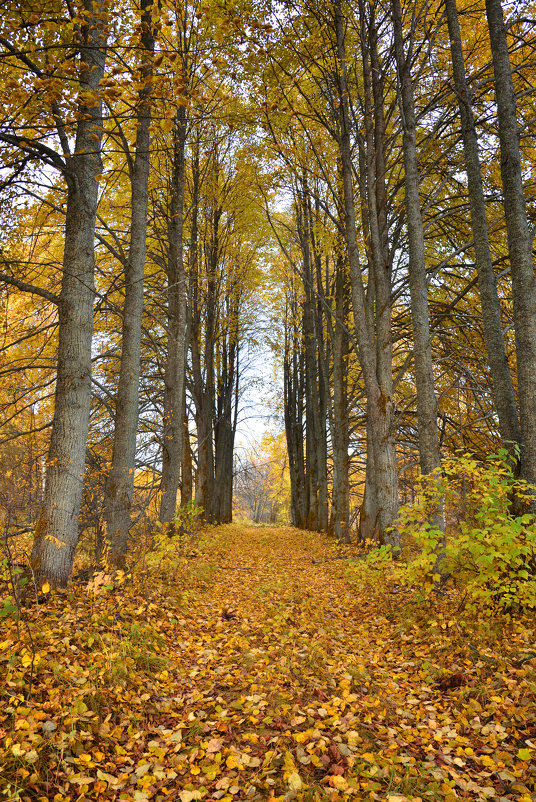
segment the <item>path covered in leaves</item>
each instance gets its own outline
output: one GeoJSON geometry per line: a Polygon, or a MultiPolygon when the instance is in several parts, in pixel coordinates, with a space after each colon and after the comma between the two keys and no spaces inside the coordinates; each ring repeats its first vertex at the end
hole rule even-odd
{"type": "Polygon", "coordinates": [[[478,646],[448,608],[416,618],[412,604],[395,610],[397,595],[384,593],[379,575],[377,594],[349,582],[349,560],[325,537],[291,529],[230,526],[210,530],[196,546],[179,555],[173,549],[136,573],[126,587],[108,590],[74,587],[67,596],[58,593],[27,614],[37,650],[31,699],[26,702],[31,658],[22,626],[8,625],[2,641],[0,798],[43,800],[243,800],[449,799],[535,800],[536,721],[534,660],[519,667],[513,662],[535,635],[519,624],[478,646]]]}

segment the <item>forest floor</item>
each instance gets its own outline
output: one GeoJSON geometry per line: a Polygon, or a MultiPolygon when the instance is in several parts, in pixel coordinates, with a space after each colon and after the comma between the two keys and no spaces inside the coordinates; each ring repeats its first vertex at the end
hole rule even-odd
{"type": "Polygon", "coordinates": [[[326,537],[293,529],[231,525],[208,530],[195,545],[173,546],[150,557],[117,587],[98,577],[88,585],[74,585],[66,592],[51,592],[23,610],[24,621],[5,620],[0,638],[0,799],[61,800],[317,800],[536,800],[536,660],[518,663],[535,639],[524,620],[502,625],[455,613],[452,599],[422,606],[380,574],[361,587],[352,580],[352,549],[340,550],[326,537]]]}

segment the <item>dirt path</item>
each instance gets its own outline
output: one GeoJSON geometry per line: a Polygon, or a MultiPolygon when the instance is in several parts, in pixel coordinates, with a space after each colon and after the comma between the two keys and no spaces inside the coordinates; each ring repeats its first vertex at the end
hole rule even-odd
{"type": "MultiPolygon", "coordinates": [[[[512,661],[475,656],[468,644],[469,634],[446,608],[417,617],[418,605],[386,617],[387,606],[362,585],[349,582],[349,564],[326,537],[291,529],[234,526],[211,528],[196,545],[183,548],[170,541],[139,564],[122,585],[114,588],[103,578],[27,608],[24,628],[7,619],[0,657],[0,798],[48,802],[97,800],[190,802],[194,800],[374,800],[507,800],[534,802],[536,767],[535,672],[531,662],[515,668],[512,661]],[[33,647],[25,636],[31,630],[33,647]]],[[[517,651],[531,632],[513,624],[502,640],[487,638],[494,655],[517,651]]]]}
{"type": "MultiPolygon", "coordinates": [[[[206,799],[266,799],[272,796],[287,799],[413,799],[530,799],[535,775],[529,765],[516,759],[518,731],[512,740],[506,692],[509,678],[486,677],[476,688],[472,679],[473,663],[457,661],[448,631],[428,641],[426,633],[404,632],[399,622],[391,622],[346,580],[347,565],[327,539],[298,530],[274,528],[221,527],[205,539],[198,567],[203,587],[187,598],[197,628],[179,647],[187,665],[185,703],[192,729],[186,732],[190,772],[199,770],[188,790],[207,789],[206,799]]],[[[530,719],[530,709],[515,709],[521,723],[530,719]]]]}

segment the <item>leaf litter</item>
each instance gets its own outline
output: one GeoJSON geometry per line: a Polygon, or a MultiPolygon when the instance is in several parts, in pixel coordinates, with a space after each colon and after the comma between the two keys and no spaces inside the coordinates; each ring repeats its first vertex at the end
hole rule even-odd
{"type": "Polygon", "coordinates": [[[34,646],[14,620],[5,620],[1,639],[0,762],[0,795],[7,799],[68,801],[81,800],[225,800],[427,800],[484,799],[530,801],[536,799],[536,718],[534,662],[515,660],[534,635],[531,622],[520,618],[492,631],[484,622],[474,622],[473,632],[485,633],[477,647],[467,639],[467,629],[446,605],[418,615],[406,608],[394,612],[383,574],[363,587],[350,582],[344,552],[323,536],[294,529],[231,525],[211,528],[188,557],[171,549],[146,563],[121,583],[94,582],[88,589],[74,584],[67,593],[51,592],[44,602],[24,610],[34,646]]]}

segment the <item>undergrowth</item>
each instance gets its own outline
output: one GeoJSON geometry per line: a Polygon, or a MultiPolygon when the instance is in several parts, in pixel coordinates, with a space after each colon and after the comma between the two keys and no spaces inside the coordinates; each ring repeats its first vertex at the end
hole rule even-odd
{"type": "Polygon", "coordinates": [[[467,455],[444,462],[442,472],[419,478],[415,501],[401,507],[397,524],[404,544],[405,559],[394,561],[389,546],[372,549],[365,559],[353,562],[349,568],[348,577],[350,581],[375,585],[374,576],[380,575],[392,586],[413,592],[415,602],[428,602],[444,595],[460,613],[462,609],[505,615],[536,609],[536,525],[534,515],[516,511],[528,505],[536,489],[516,478],[506,450],[482,463],[467,455]],[[457,511],[459,523],[448,532],[446,545],[443,552],[442,541],[443,533],[429,523],[443,496],[448,509],[457,511]],[[438,555],[442,551],[441,574],[436,574],[438,555]]]}

